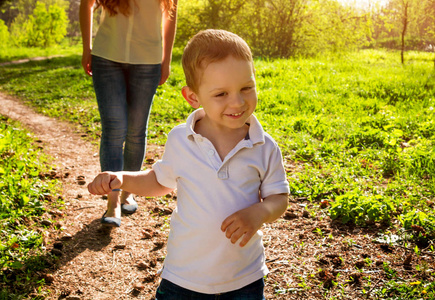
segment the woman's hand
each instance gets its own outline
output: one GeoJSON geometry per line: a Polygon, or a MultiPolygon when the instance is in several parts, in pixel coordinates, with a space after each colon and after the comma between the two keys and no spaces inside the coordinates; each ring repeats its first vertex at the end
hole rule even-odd
{"type": "Polygon", "coordinates": [[[160,85],[164,84],[168,78],[170,74],[170,59],[169,61],[164,59],[162,62],[161,69],[161,76],[159,84],[160,85]]]}
{"type": "Polygon", "coordinates": [[[159,84],[160,85],[164,84],[168,78],[170,74],[170,67],[172,55],[172,50],[174,42],[176,30],[177,16],[177,5],[178,1],[174,0],[174,6],[171,11],[164,10],[162,13],[162,40],[163,52],[162,57],[161,78],[159,84]]]}
{"type": "Polygon", "coordinates": [[[91,60],[92,62],[91,53],[91,49],[86,49],[88,50],[83,50],[82,61],[82,66],[84,70],[87,75],[92,76],[92,67],[91,60]]]}

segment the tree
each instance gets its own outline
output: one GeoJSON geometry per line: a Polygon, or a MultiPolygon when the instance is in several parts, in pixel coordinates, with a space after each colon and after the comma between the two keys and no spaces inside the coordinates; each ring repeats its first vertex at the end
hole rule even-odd
{"type": "Polygon", "coordinates": [[[56,3],[48,6],[42,2],[38,1],[31,15],[19,26],[15,22],[15,31],[18,26],[20,33],[15,32],[17,44],[32,47],[46,47],[51,46],[61,41],[66,34],[66,30],[68,22],[65,11],[56,3]]]}
{"type": "Polygon", "coordinates": [[[246,0],[199,0],[195,1],[179,1],[179,5],[177,21],[177,32],[175,46],[184,46],[189,39],[199,31],[209,28],[230,30],[228,31],[234,31],[234,25],[244,13],[242,8],[246,5],[246,0]]]}
{"type": "Polygon", "coordinates": [[[317,53],[326,51],[337,52],[352,50],[357,49],[366,44],[371,38],[371,15],[369,10],[358,9],[350,6],[346,6],[334,0],[311,1],[308,11],[310,15],[304,28],[304,35],[310,37],[308,40],[306,37],[303,47],[310,47],[317,53]]]}
{"type": "MultiPolygon", "coordinates": [[[[80,0],[69,0],[70,4],[67,10],[68,18],[69,20],[68,33],[67,35],[71,37],[80,36],[80,32],[79,15],[80,0]]],[[[93,23],[98,24],[98,21],[93,23]]]]}
{"type": "Polygon", "coordinates": [[[374,14],[373,25],[374,23],[374,37],[377,41],[378,45],[400,50],[401,54],[401,62],[404,63],[406,51],[411,49],[421,51],[425,49],[434,37],[430,37],[429,29],[433,23],[434,12],[431,8],[431,2],[433,8],[435,0],[389,0],[387,4],[374,14]]]}
{"type": "MultiPolygon", "coordinates": [[[[264,17],[269,24],[266,32],[263,32],[265,38],[269,35],[275,38],[266,40],[269,44],[269,51],[273,56],[284,57],[292,56],[297,52],[297,48],[300,37],[300,33],[307,15],[307,1],[303,0],[271,0],[266,2],[264,17]]],[[[263,47],[266,46],[263,42],[263,47]]]]}
{"type": "Polygon", "coordinates": [[[252,49],[254,54],[259,56],[288,57],[296,55],[300,38],[301,29],[307,15],[307,6],[308,0],[254,0],[246,3],[243,8],[243,12],[233,24],[234,31],[238,33],[247,40],[252,49]]]}
{"type": "MultiPolygon", "coordinates": [[[[426,11],[425,20],[425,25],[426,25],[424,30],[425,38],[427,42],[426,50],[432,51],[435,52],[435,0],[428,0],[425,2],[424,9],[425,13],[426,11]]],[[[435,56],[434,58],[434,69],[435,67],[435,56]]]]}
{"type": "Polygon", "coordinates": [[[395,8],[398,15],[398,19],[399,23],[398,27],[400,39],[401,59],[402,65],[405,61],[404,54],[407,49],[423,50],[426,44],[424,34],[426,25],[425,22],[427,19],[428,12],[424,9],[429,0],[392,0],[391,5],[395,8]]]}
{"type": "Polygon", "coordinates": [[[402,0],[402,21],[401,42],[401,60],[402,64],[404,64],[404,60],[405,42],[405,36],[409,21],[408,14],[409,2],[405,0],[402,0]]]}
{"type": "Polygon", "coordinates": [[[246,1],[244,0],[206,0],[204,10],[200,13],[199,18],[202,23],[208,28],[213,28],[217,29],[222,28],[230,28],[232,22],[236,16],[238,16],[241,9],[244,5],[246,1]]]}

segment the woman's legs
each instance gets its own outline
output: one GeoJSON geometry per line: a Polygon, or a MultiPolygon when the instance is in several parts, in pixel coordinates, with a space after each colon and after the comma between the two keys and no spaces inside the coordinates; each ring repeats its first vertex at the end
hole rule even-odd
{"type": "MultiPolygon", "coordinates": [[[[126,99],[127,91],[126,82],[122,65],[99,57],[93,56],[92,61],[93,82],[100,115],[102,130],[100,145],[100,161],[101,171],[123,171],[123,146],[127,129],[127,106],[126,99]]],[[[108,194],[108,200],[106,217],[113,217],[120,218],[121,212],[119,198],[120,191],[114,191],[108,194]]]]}
{"type": "MultiPolygon", "coordinates": [[[[127,133],[125,142],[124,153],[124,171],[137,171],[141,170],[145,154],[146,146],[148,122],[154,96],[160,79],[161,69],[161,65],[129,65],[127,76],[127,91],[128,123],[127,133]]],[[[128,203],[128,198],[130,193],[123,191],[121,195],[121,203],[128,203]]]]}
{"type": "Polygon", "coordinates": [[[124,151],[124,171],[138,171],[141,169],[145,153],[147,133],[148,121],[153,99],[160,79],[161,65],[129,65],[128,71],[126,75],[127,81],[127,98],[128,120],[128,125],[124,151]]]}
{"type": "MultiPolygon", "coordinates": [[[[92,63],[93,81],[101,119],[102,133],[100,147],[100,162],[102,171],[137,171],[141,169],[145,151],[147,125],[152,102],[160,77],[160,65],[134,65],[119,63],[93,56],[92,63]]],[[[128,203],[129,194],[125,192],[113,191],[108,194],[108,205],[105,217],[121,217],[120,203],[128,203]]]]}

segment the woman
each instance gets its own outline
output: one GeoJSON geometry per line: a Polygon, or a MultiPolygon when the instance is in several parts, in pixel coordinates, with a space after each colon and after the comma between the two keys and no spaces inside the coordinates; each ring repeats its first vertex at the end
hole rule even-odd
{"type": "MultiPolygon", "coordinates": [[[[82,33],[83,47],[82,65],[86,73],[92,77],[102,124],[102,133],[100,147],[100,157],[101,171],[137,171],[141,169],[145,153],[146,143],[146,135],[150,110],[157,87],[165,82],[169,76],[172,51],[176,28],[176,8],[177,0],[81,0],[80,11],[80,24],[82,33]],[[103,9],[102,19],[92,47],[92,18],[95,4],[103,9]]],[[[117,227],[121,226],[121,213],[132,214],[137,210],[137,204],[130,193],[114,189],[108,196],[107,210],[100,221],[106,226],[117,227]]]]}

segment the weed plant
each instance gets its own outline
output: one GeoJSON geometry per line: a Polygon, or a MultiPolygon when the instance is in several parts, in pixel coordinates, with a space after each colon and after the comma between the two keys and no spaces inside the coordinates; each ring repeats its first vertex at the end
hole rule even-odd
{"type": "MultiPolygon", "coordinates": [[[[416,240],[424,239],[428,243],[435,239],[434,193],[435,194],[435,72],[433,68],[433,54],[409,52],[407,57],[410,58],[403,66],[398,52],[367,50],[348,54],[340,57],[328,56],[323,58],[266,60],[258,57],[255,61],[259,101],[256,113],[266,131],[275,138],[283,150],[292,197],[306,199],[319,206],[319,213],[327,212],[333,219],[368,227],[374,223],[397,226],[416,240]],[[320,212],[320,203],[326,201],[331,204],[320,212]],[[419,232],[412,231],[419,226],[419,232]]],[[[0,89],[23,99],[42,113],[73,122],[89,133],[91,139],[98,142],[100,121],[90,77],[87,77],[81,68],[79,55],[54,58],[46,61],[32,61],[24,64],[3,66],[0,73],[0,89]]],[[[192,110],[180,95],[181,88],[185,84],[180,61],[180,49],[176,49],[169,81],[158,89],[154,102],[148,132],[149,143],[164,145],[166,136],[170,129],[184,121],[192,110]]]]}
{"type": "Polygon", "coordinates": [[[14,294],[20,295],[26,291],[30,291],[43,283],[40,279],[34,277],[35,272],[46,267],[46,261],[42,242],[43,236],[37,225],[39,218],[49,207],[45,201],[60,190],[57,182],[50,179],[42,180],[41,174],[46,174],[48,158],[43,155],[27,132],[20,128],[19,125],[1,116],[0,121],[0,155],[1,159],[0,172],[0,273],[1,280],[0,287],[0,299],[11,299],[14,294]],[[8,298],[2,296],[8,294],[8,298]]]}

